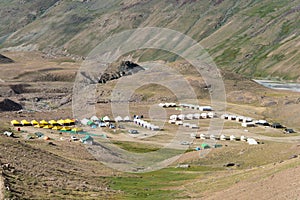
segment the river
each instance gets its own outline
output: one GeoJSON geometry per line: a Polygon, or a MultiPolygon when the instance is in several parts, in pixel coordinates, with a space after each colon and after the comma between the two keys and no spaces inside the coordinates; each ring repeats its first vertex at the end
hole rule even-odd
{"type": "Polygon", "coordinates": [[[264,80],[252,80],[254,81],[261,85],[262,85],[268,88],[279,90],[287,90],[296,92],[300,92],[300,83],[287,83],[278,81],[264,80]]]}

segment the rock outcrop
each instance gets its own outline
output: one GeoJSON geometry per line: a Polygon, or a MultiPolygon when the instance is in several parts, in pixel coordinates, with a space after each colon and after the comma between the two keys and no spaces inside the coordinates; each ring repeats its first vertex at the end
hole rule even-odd
{"type": "Polygon", "coordinates": [[[134,74],[139,72],[140,71],[144,70],[144,68],[135,63],[134,63],[130,61],[123,61],[120,66],[117,67],[117,69],[109,69],[104,72],[99,78],[98,83],[102,83],[103,84],[107,82],[112,80],[121,78],[122,76],[126,76],[134,74]]]}
{"type": "Polygon", "coordinates": [[[12,62],[15,62],[11,59],[1,54],[0,55],[0,64],[14,63],[12,62]]]}
{"type": "Polygon", "coordinates": [[[18,111],[22,109],[22,105],[13,101],[9,99],[5,99],[2,101],[0,101],[0,111],[18,111]]]}

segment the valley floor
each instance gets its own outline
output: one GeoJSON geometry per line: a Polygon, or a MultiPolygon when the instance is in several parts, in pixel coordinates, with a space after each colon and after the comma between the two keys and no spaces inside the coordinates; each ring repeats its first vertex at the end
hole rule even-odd
{"type": "MultiPolygon", "coordinates": [[[[242,127],[239,122],[225,120],[221,133],[227,135],[254,137],[259,141],[259,145],[250,145],[241,141],[223,141],[190,139],[191,129],[169,124],[166,119],[150,117],[150,113],[158,107],[159,101],[168,93],[153,85],[145,87],[136,92],[135,101],[129,104],[130,116],[144,114],[144,119],[162,127],[162,131],[151,131],[130,122],[116,124],[124,127],[113,130],[108,128],[95,128],[79,125],[86,131],[93,134],[96,143],[103,144],[110,142],[116,146],[131,153],[141,154],[155,151],[173,141],[175,145],[167,149],[166,153],[173,153],[186,147],[182,154],[176,161],[161,169],[144,173],[130,173],[117,170],[99,161],[104,151],[99,151],[97,155],[92,153],[97,146],[89,146],[77,141],[72,141],[70,133],[30,127],[21,127],[21,132],[8,123],[12,120],[32,120],[72,118],[71,100],[73,82],[80,63],[64,59],[45,59],[39,53],[29,57],[26,53],[9,54],[17,63],[10,65],[1,65],[0,84],[2,98],[8,98],[21,103],[26,109],[22,112],[0,112],[0,165],[9,164],[9,167],[3,168],[4,185],[0,183],[0,191],[4,191],[5,198],[44,199],[137,199],[233,199],[299,199],[300,177],[298,176],[300,167],[299,102],[299,94],[285,91],[275,91],[264,88],[248,80],[235,78],[228,74],[224,77],[227,93],[227,112],[272,122],[281,122],[297,132],[293,134],[284,134],[282,129],[276,129],[269,127],[242,127]],[[208,150],[195,151],[195,147],[200,147],[204,143],[219,144],[220,148],[212,148],[208,150]],[[15,133],[15,137],[7,137],[2,134],[6,129],[15,133]],[[41,132],[51,140],[46,140],[36,137],[35,132],[41,132]],[[132,129],[138,130],[139,134],[134,135],[127,132],[132,129]],[[182,164],[188,164],[190,168],[177,168],[182,164]],[[233,163],[235,166],[225,167],[227,163],[233,163]],[[189,146],[184,143],[193,140],[189,146]],[[180,137],[174,140],[177,133],[180,137]],[[18,67],[18,72],[12,67],[18,67]],[[108,136],[103,140],[103,135],[108,136]]],[[[115,82],[99,86],[96,106],[96,116],[101,117],[107,115],[112,117],[111,105],[102,100],[108,98],[115,82]]],[[[190,120],[200,127],[195,133],[207,133],[211,119],[190,120]]],[[[168,116],[182,112],[174,108],[158,110],[168,116]]],[[[188,75],[189,80],[196,82],[201,82],[199,77],[188,75]]],[[[207,104],[211,102],[204,96],[200,103],[207,104]]],[[[185,109],[185,113],[194,113],[199,111],[185,109]]],[[[217,120],[222,120],[217,110],[217,120]]],[[[110,156],[119,156],[114,151],[110,156]]],[[[77,139],[84,135],[76,134],[77,139]]],[[[172,99],[171,95],[167,98],[172,99]]]]}

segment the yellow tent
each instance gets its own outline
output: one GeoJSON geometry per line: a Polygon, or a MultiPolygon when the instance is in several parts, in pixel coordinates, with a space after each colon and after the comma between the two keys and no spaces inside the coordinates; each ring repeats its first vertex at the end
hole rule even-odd
{"type": "Polygon", "coordinates": [[[65,124],[65,120],[60,119],[60,120],[57,121],[58,124],[63,125],[65,124]]]}
{"type": "Polygon", "coordinates": [[[80,132],[84,130],[81,128],[74,128],[70,131],[76,132],[80,132]]]}
{"type": "Polygon", "coordinates": [[[48,125],[50,123],[46,122],[48,121],[42,120],[41,119],[40,124],[44,125],[48,125]]]}
{"type": "Polygon", "coordinates": [[[38,124],[33,127],[38,128],[43,128],[45,126],[41,124],[38,124]]]}
{"type": "Polygon", "coordinates": [[[51,129],[54,130],[61,130],[63,128],[60,126],[55,126],[51,129]]]}
{"type": "Polygon", "coordinates": [[[49,124],[53,125],[57,125],[58,124],[57,121],[53,120],[51,120],[50,119],[49,124]]]}
{"type": "Polygon", "coordinates": [[[75,120],[70,119],[66,119],[65,121],[64,119],[65,124],[74,125],[75,124],[75,120]]]}
{"type": "Polygon", "coordinates": [[[32,120],[31,123],[33,125],[38,125],[39,124],[38,121],[34,120],[32,120]]]}
{"type": "Polygon", "coordinates": [[[11,123],[11,125],[16,126],[20,126],[21,125],[20,122],[19,122],[16,120],[12,120],[11,123]]]}
{"type": "Polygon", "coordinates": [[[64,127],[60,130],[63,131],[70,131],[72,129],[69,127],[64,127]]]}
{"type": "Polygon", "coordinates": [[[24,126],[31,126],[32,124],[26,120],[21,120],[21,124],[24,126]]]}
{"type": "Polygon", "coordinates": [[[52,129],[53,127],[53,125],[47,125],[42,128],[46,129],[52,129]]]}

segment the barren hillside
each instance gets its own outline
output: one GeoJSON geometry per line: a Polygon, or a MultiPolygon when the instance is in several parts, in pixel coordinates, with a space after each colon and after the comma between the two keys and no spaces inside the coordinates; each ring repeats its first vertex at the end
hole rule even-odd
{"type": "MultiPolygon", "coordinates": [[[[100,42],[111,35],[125,30],[150,26],[174,29],[187,35],[200,42],[203,46],[212,55],[219,67],[227,68],[236,72],[253,77],[277,77],[296,80],[299,78],[299,56],[298,48],[300,40],[299,33],[299,0],[286,2],[282,0],[270,1],[244,0],[234,1],[224,0],[220,1],[212,0],[208,1],[182,0],[155,1],[145,0],[141,1],[129,0],[98,1],[94,0],[86,1],[45,1],[38,0],[32,1],[6,1],[0,1],[0,15],[6,17],[1,21],[0,36],[0,47],[10,50],[40,50],[57,54],[73,54],[85,56],[100,42]]],[[[154,59],[156,55],[151,53],[146,59],[154,59]]]]}

